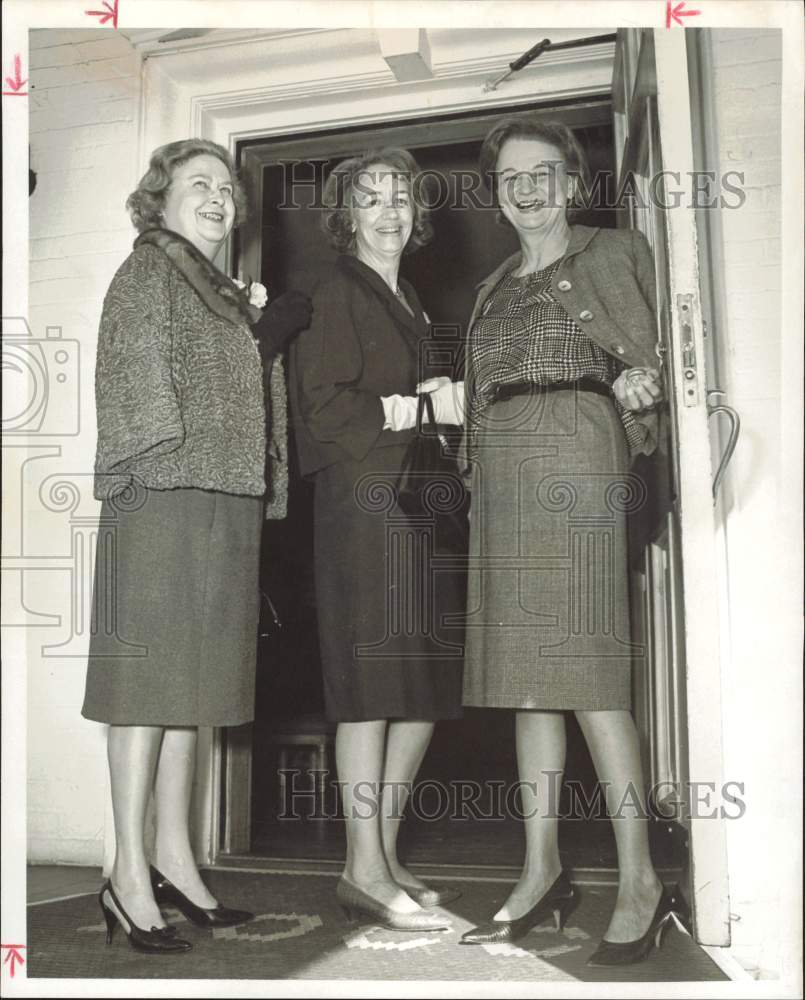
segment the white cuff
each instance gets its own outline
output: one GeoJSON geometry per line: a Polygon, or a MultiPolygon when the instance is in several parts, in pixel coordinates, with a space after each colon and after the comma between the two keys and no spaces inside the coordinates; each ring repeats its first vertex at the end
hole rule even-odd
{"type": "Polygon", "coordinates": [[[464,381],[450,382],[438,388],[431,394],[434,402],[435,417],[437,423],[461,426],[464,421],[464,381]]]}
{"type": "Polygon", "coordinates": [[[410,396],[393,395],[388,397],[380,397],[383,406],[385,420],[383,430],[399,431],[413,428],[416,424],[418,398],[410,396]]]}

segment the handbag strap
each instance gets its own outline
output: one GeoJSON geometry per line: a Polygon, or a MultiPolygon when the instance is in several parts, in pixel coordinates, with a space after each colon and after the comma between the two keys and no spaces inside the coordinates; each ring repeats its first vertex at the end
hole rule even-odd
{"type": "Polygon", "coordinates": [[[433,401],[429,392],[424,392],[419,394],[418,399],[416,428],[418,435],[422,434],[423,420],[426,408],[427,410],[427,417],[430,424],[434,427],[436,422],[433,401]]]}

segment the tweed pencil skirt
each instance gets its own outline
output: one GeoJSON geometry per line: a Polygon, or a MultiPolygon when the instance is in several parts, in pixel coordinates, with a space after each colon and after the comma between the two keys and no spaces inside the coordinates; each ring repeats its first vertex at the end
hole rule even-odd
{"type": "Polygon", "coordinates": [[[432,555],[431,529],[410,522],[395,503],[395,488],[406,445],[375,448],[363,461],[340,461],[318,472],[315,481],[315,573],[325,704],[328,718],[338,722],[401,718],[433,721],[461,717],[463,579],[457,571],[440,569],[432,555]],[[445,623],[451,614],[457,621],[450,627],[445,623]]]}
{"type": "Polygon", "coordinates": [[[493,403],[482,415],[473,470],[467,617],[463,701],[468,706],[563,710],[629,709],[631,705],[631,668],[633,648],[630,641],[626,515],[644,500],[643,482],[628,473],[629,457],[622,424],[610,399],[574,387],[517,396],[493,403]]]}
{"type": "Polygon", "coordinates": [[[119,725],[208,726],[239,725],[253,719],[259,601],[259,555],[262,509],[262,498],[185,488],[169,490],[139,490],[130,504],[117,498],[102,504],[89,657],[83,716],[96,721],[119,725]]]}

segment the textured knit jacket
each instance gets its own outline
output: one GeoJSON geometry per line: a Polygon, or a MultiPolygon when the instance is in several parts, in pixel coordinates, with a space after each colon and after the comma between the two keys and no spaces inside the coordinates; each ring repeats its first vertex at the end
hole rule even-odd
{"type": "MultiPolygon", "coordinates": [[[[100,499],[113,495],[134,479],[151,489],[198,488],[233,494],[262,495],[265,490],[266,433],[261,360],[247,322],[228,319],[212,310],[173,260],[158,246],[139,242],[114,277],[105,298],[99,332],[95,378],[98,434],[95,473],[95,496],[100,499]]],[[[217,294],[213,287],[202,289],[207,299],[217,294]]]]}
{"type": "MultiPolygon", "coordinates": [[[[551,281],[551,291],[562,308],[595,343],[630,367],[658,367],[659,360],[655,350],[657,340],[655,271],[650,251],[643,233],[633,229],[603,229],[578,225],[573,227],[565,254],[551,281]]],[[[502,277],[520,265],[523,256],[518,252],[510,257],[479,284],[477,298],[468,327],[470,338],[475,320],[482,314],[487,300],[502,277]]],[[[644,433],[644,445],[634,453],[652,454],[657,444],[657,412],[633,413],[644,433]]]]}

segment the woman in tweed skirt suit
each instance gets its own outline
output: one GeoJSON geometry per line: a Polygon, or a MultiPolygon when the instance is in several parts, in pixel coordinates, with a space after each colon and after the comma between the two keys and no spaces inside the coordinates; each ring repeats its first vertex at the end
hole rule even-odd
{"type": "Polygon", "coordinates": [[[191,946],[164,924],[159,905],[171,904],[200,927],[226,927],[249,920],[253,914],[220,906],[201,880],[190,843],[188,820],[198,726],[239,725],[253,718],[256,634],[259,608],[258,568],[266,444],[261,355],[269,356],[309,320],[309,301],[285,296],[261,313],[264,291],[256,302],[211,263],[245,205],[228,151],[206,140],[187,140],[160,146],[127,206],[140,235],[112,281],[104,302],[96,363],[97,444],[95,494],[102,502],[100,532],[114,542],[98,548],[92,632],[83,716],[109,725],[108,751],[117,850],[109,881],[101,888],[100,903],[108,928],[107,943],[119,921],[134,949],[154,953],[186,952],[191,946]],[[156,818],[154,867],[149,868],[144,845],[144,819],[153,786],[156,818]]]}
{"type": "MultiPolygon", "coordinates": [[[[653,408],[661,393],[658,373],[650,368],[656,336],[652,261],[640,234],[569,226],[565,215],[572,184],[586,172],[582,151],[567,128],[524,119],[503,119],[486,138],[481,154],[481,173],[493,187],[503,217],[515,228],[522,248],[483,283],[468,332],[466,447],[472,467],[471,543],[464,688],[465,705],[515,709],[518,773],[522,782],[527,850],[523,874],[495,918],[463,935],[467,944],[516,940],[553,911],[559,924],[573,903],[573,890],[560,864],[555,810],[565,759],[564,710],[574,710],[588,744],[612,814],[629,792],[645,806],[637,730],[630,712],[630,656],[625,514],[644,498],[641,482],[628,473],[630,451],[651,451],[655,429],[653,408]]],[[[629,814],[614,820],[620,863],[620,885],[616,908],[594,961],[609,964],[637,960],[671,911],[650,860],[646,822],[629,814]]]]}

